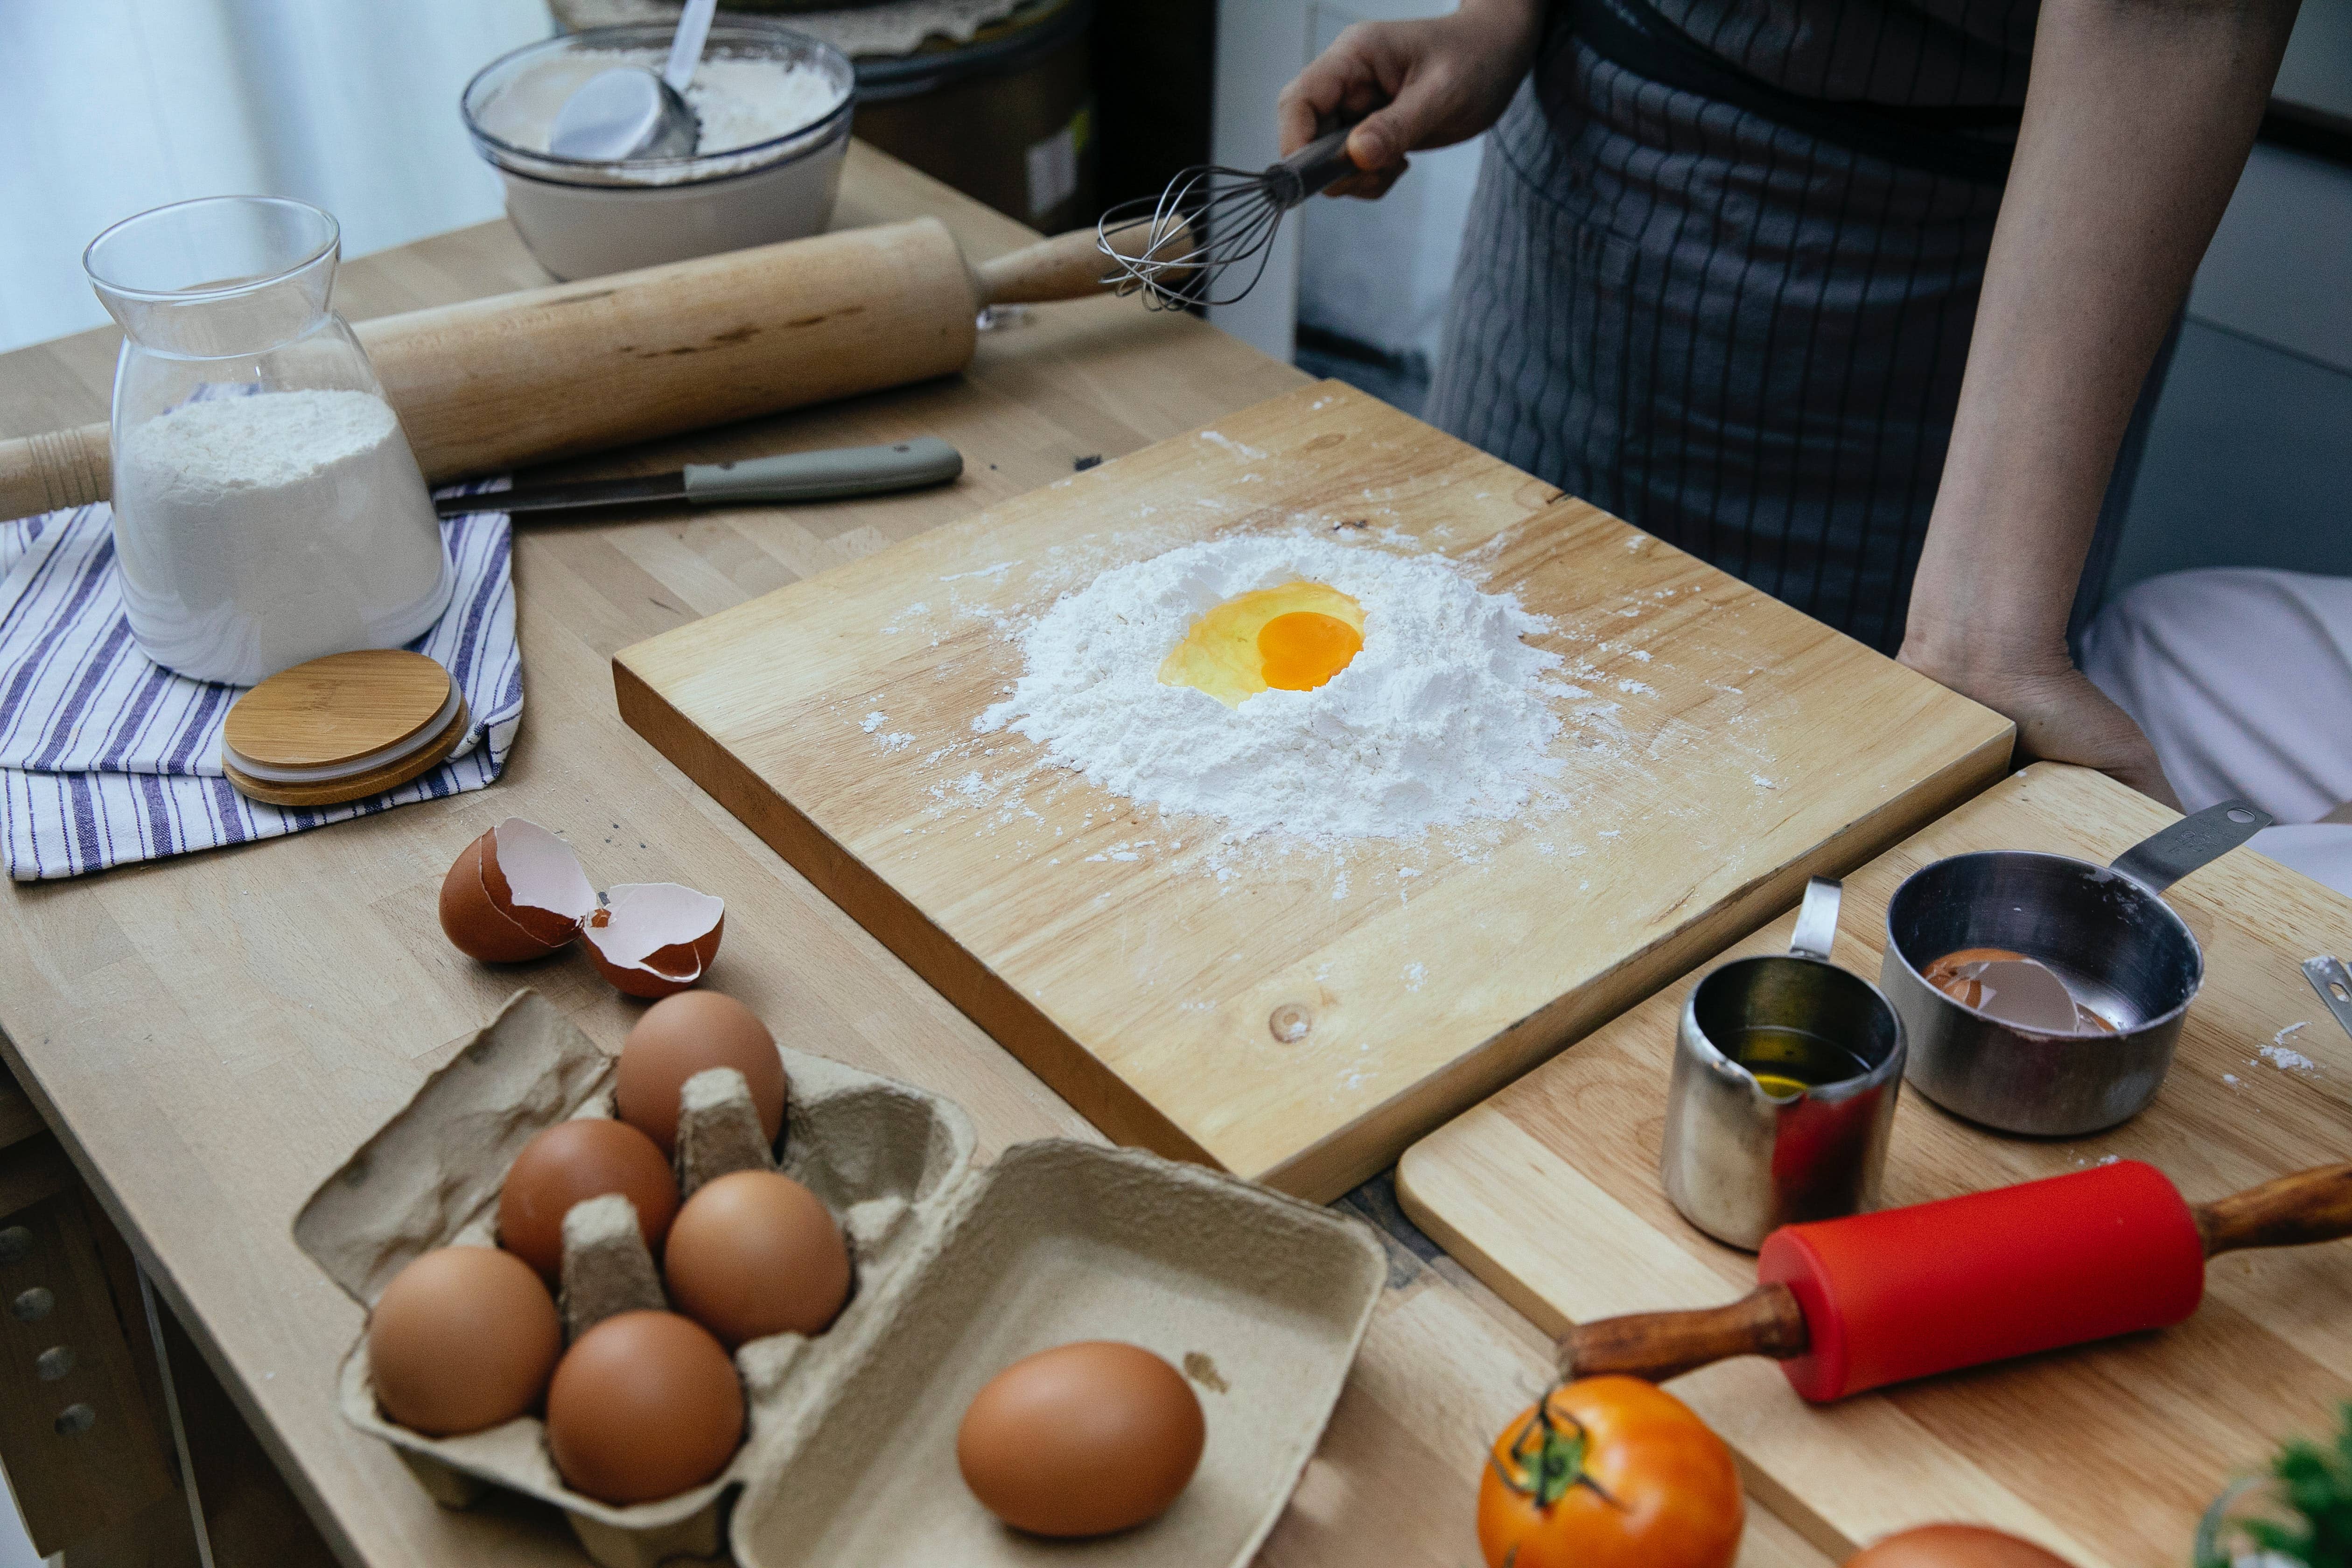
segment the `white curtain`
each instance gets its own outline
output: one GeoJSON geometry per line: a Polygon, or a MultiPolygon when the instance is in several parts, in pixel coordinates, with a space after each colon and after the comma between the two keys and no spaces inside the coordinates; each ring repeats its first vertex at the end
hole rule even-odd
{"type": "Polygon", "coordinates": [[[545,0],[0,0],[0,351],[98,324],[105,319],[80,270],[79,252],[108,224],[158,205],[215,194],[280,194],[320,205],[339,218],[347,258],[497,216],[499,184],[468,144],[457,108],[463,83],[496,56],[552,31],[545,0]]]}

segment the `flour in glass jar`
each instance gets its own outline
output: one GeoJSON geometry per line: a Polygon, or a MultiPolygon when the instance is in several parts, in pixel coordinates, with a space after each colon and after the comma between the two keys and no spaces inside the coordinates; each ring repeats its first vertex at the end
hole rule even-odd
{"type": "Polygon", "coordinates": [[[450,577],[431,502],[393,410],[380,396],[358,390],[305,389],[192,400],[130,430],[120,467],[115,538],[127,616],[142,647],[160,664],[199,679],[247,685],[309,658],[350,648],[399,646],[426,630],[446,605],[450,577]]]}

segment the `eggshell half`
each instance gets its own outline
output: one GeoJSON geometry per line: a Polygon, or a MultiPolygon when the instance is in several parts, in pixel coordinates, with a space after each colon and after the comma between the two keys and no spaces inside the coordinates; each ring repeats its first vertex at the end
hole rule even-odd
{"type": "Polygon", "coordinates": [[[688,989],[699,980],[717,953],[723,929],[724,901],[676,883],[619,884],[606,890],[604,906],[591,912],[581,931],[598,971],[624,994],[657,999],[688,989]]]}
{"type": "Polygon", "coordinates": [[[446,935],[469,956],[486,963],[515,963],[542,957],[569,943],[596,905],[595,894],[570,846],[547,829],[526,819],[509,817],[486,832],[462,850],[446,876],[439,896],[439,917],[446,935]]]}

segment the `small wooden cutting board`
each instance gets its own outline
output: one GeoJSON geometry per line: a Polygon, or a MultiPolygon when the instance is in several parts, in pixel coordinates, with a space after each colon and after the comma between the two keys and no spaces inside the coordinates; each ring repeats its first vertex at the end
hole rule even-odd
{"type": "Polygon", "coordinates": [[[2007,721],[1692,558],[1359,392],[1324,382],[1063,480],[982,514],[622,651],[614,673],[625,720],[1110,1135],[1328,1199],[1390,1163],[1405,1144],[1794,900],[1807,875],[1852,866],[1998,777],[2011,749],[2007,721]],[[972,720],[1020,675],[1019,626],[1106,568],[1223,534],[1298,531],[1448,556],[1551,620],[1571,679],[1607,700],[1557,743],[1576,807],[1418,844],[1369,840],[1343,853],[1219,848],[1215,822],[1160,816],[1050,765],[1018,734],[975,735],[972,720]]]}
{"type": "MultiPolygon", "coordinates": [[[[2325,1436],[2352,1389],[2352,1243],[2228,1254],[2209,1265],[2204,1305],[2178,1327],[1894,1387],[1818,1408],[1801,1403],[1775,1365],[1755,1358],[1722,1363],[1671,1384],[1735,1448],[1754,1493],[1835,1558],[1897,1529],[1942,1520],[1985,1523],[2040,1540],[2081,1568],[2144,1568],[2188,1563],[2196,1518],[2230,1479],[2252,1471],[2287,1436],[2325,1436]]],[[[2159,1097],[2139,1116],[2103,1133],[2066,1140],[2015,1138],[1970,1126],[1906,1088],[1893,1132],[1882,1200],[1892,1207],[2039,1178],[2125,1157],[2155,1163],[2192,1203],[2221,1197],[2292,1171],[2352,1158],[2352,1046],[2298,969],[2305,956],[2352,950],[2352,901],[2253,852],[2239,849],[2182,880],[2165,895],[2204,947],[2209,968],[2159,1097]]],[[[1397,1178],[1404,1208],[1439,1243],[1548,1331],[1616,1313],[1725,1304],[1755,1284],[1755,1258],[1712,1240],[1681,1219],[1660,1190],[1659,1149],[1677,1014],[1711,960],[1405,1152],[1397,1178]]],[[[1937,858],[1986,849],[2042,850],[2104,863],[2178,817],[2104,774],[2040,763],[2003,782],[1847,878],[1834,961],[1875,982],[1885,939],[1885,908],[1902,879],[1937,858]]],[[[1792,915],[1731,948],[1721,959],[1788,949],[1792,915]]]]}

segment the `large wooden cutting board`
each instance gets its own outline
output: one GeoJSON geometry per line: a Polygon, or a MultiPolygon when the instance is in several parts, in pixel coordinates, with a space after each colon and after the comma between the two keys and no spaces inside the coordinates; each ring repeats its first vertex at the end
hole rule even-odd
{"type": "Polygon", "coordinates": [[[614,661],[621,710],[630,723],[1109,1134],[1325,1198],[1349,1188],[1427,1131],[1792,900],[1806,873],[1853,865],[1996,778],[2010,752],[2006,721],[1684,554],[1362,395],[1328,382],[1276,399],[624,651],[614,661]],[[1344,854],[1220,848],[1214,822],[1162,817],[1038,761],[1038,748],[1013,734],[975,735],[972,720],[1021,673],[1012,631],[1102,569],[1217,534],[1304,529],[1379,548],[1444,551],[1553,619],[1573,677],[1616,710],[1573,721],[1559,745],[1580,808],[1423,843],[1369,842],[1344,854]]]}
{"type": "MultiPolygon", "coordinates": [[[[2084,1568],[2164,1568],[2187,1563],[2196,1517],[2230,1478],[2251,1470],[2286,1435],[2324,1435],[2352,1390],[2352,1243],[2228,1255],[2211,1264],[2201,1310],[2178,1328],[1867,1394],[1827,1408],[1804,1405],[1774,1366],[1756,1359],[1717,1365],[1671,1385],[1731,1442],[1766,1503],[1836,1557],[1896,1528],[1942,1519],[1990,1523],[2042,1540],[2084,1568]]],[[[2292,1170],[2352,1158],[2352,1042],[2322,1006],[2297,966],[2311,954],[2352,950],[2352,901],[2251,851],[2238,851],[2179,883],[2166,895],[2204,946],[2210,968],[2161,1094],[2146,1112],[2105,1134],[2060,1141],[2008,1137],[1969,1126],[1906,1090],[1894,1129],[1883,1200],[1900,1205],[2051,1175],[2117,1157],[2148,1160],[2194,1202],[2217,1197],[2292,1170]]],[[[1659,1189],[1658,1153],[1675,1018],[1696,973],[1675,984],[1408,1151],[1398,1171],[1404,1207],[1448,1250],[1546,1329],[1633,1310],[1721,1304],[1754,1285],[1754,1259],[1706,1237],[1681,1219],[1659,1189]]],[[[2042,849],[2105,863],[2175,816],[2102,774],[2038,763],[1989,791],[1848,878],[1835,961],[1875,980],[1884,946],[1885,904],[1902,878],[1937,858],[1987,848],[2042,849]]],[[[1792,916],[1731,949],[1725,958],[1786,949],[1792,916]]]]}

